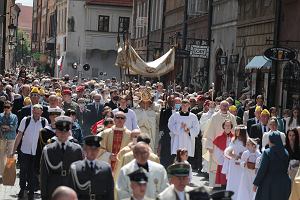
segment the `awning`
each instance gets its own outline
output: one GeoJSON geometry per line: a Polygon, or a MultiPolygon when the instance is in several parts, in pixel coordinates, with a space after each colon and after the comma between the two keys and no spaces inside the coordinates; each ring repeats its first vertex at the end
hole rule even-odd
{"type": "Polygon", "coordinates": [[[267,58],[264,56],[256,56],[246,65],[245,69],[256,69],[267,68],[267,69],[271,68],[272,64],[271,60],[267,58]]]}

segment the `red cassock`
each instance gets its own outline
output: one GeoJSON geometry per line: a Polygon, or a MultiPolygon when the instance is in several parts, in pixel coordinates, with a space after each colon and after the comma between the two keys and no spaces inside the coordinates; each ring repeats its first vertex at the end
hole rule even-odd
{"type": "MultiPolygon", "coordinates": [[[[227,139],[228,137],[226,133],[224,131],[223,133],[219,135],[214,139],[213,144],[217,147],[224,152],[227,147],[227,139]]],[[[218,165],[217,167],[216,178],[215,183],[217,184],[226,185],[227,182],[225,174],[223,174],[221,173],[222,169],[222,165],[218,165]]],[[[232,133],[230,133],[229,136],[231,138],[233,137],[232,133]]]]}

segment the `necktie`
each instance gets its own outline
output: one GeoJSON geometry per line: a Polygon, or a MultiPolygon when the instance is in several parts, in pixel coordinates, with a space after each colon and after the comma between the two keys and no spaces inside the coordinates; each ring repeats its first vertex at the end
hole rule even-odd
{"type": "Polygon", "coordinates": [[[264,132],[267,132],[266,126],[264,126],[264,132]]]}
{"type": "Polygon", "coordinates": [[[95,170],[94,169],[93,162],[91,160],[90,165],[91,171],[95,170]]]}
{"type": "Polygon", "coordinates": [[[99,106],[97,102],[96,106],[96,110],[98,115],[99,106]]]}
{"type": "Polygon", "coordinates": [[[65,143],[62,143],[61,146],[62,153],[64,154],[65,150],[64,145],[65,147],[65,143]]]}

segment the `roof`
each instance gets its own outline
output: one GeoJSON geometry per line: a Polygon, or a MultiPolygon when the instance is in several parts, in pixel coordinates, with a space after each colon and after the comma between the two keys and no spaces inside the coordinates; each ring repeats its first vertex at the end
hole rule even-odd
{"type": "Polygon", "coordinates": [[[93,5],[104,5],[121,6],[132,7],[133,5],[133,0],[86,0],[86,4],[93,5]]]}
{"type": "Polygon", "coordinates": [[[263,56],[255,56],[246,66],[245,68],[248,69],[259,69],[263,68],[263,67],[268,69],[270,68],[272,64],[271,60],[270,60],[267,58],[263,56]]]}
{"type": "Polygon", "coordinates": [[[33,8],[31,6],[27,6],[20,4],[18,4],[19,7],[21,11],[20,10],[19,22],[18,27],[22,29],[22,28],[27,30],[31,30],[32,28],[32,16],[33,8]]]}

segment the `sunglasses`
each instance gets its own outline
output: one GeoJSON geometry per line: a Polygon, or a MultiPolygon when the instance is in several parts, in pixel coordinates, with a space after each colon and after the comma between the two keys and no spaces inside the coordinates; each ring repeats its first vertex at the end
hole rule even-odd
{"type": "Polygon", "coordinates": [[[38,94],[32,94],[29,96],[34,97],[40,97],[40,95],[38,94]]]}
{"type": "Polygon", "coordinates": [[[123,119],[124,121],[125,117],[116,116],[115,119],[123,119]]]}
{"type": "Polygon", "coordinates": [[[48,114],[51,115],[57,115],[58,116],[62,114],[59,112],[52,112],[48,114]]]}
{"type": "Polygon", "coordinates": [[[10,106],[4,106],[4,109],[8,109],[12,107],[10,106]]]}

